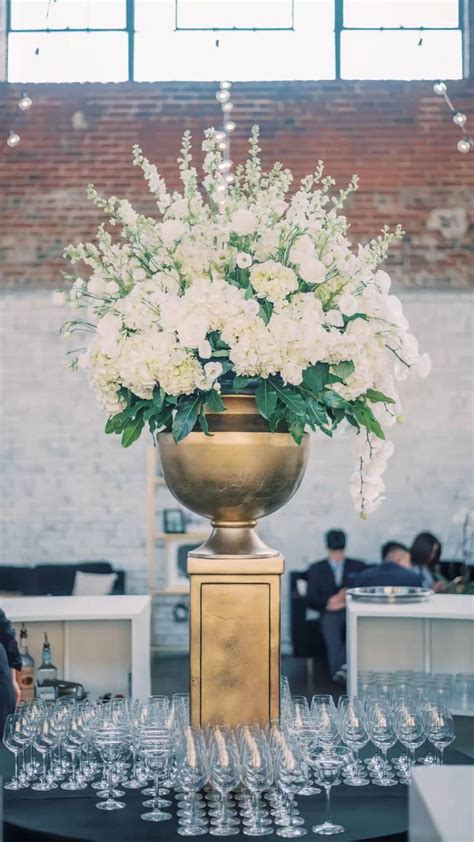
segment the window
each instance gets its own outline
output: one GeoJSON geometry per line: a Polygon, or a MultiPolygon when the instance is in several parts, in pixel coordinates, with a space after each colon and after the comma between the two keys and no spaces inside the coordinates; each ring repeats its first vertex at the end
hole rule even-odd
{"type": "Polygon", "coordinates": [[[8,80],[14,82],[101,82],[173,80],[215,80],[228,77],[234,81],[304,79],[417,79],[462,78],[463,28],[463,0],[237,0],[87,0],[7,0],[8,80]]]}

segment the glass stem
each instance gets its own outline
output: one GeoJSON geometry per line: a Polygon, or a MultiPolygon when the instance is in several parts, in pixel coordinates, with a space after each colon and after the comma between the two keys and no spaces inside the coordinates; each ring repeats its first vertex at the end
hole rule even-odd
{"type": "Polygon", "coordinates": [[[440,761],[440,765],[443,765],[444,763],[443,757],[444,753],[444,746],[441,746],[439,749],[440,761]]]}
{"type": "Polygon", "coordinates": [[[226,820],[226,808],[225,793],[221,791],[220,795],[221,799],[221,811],[220,822],[221,826],[226,824],[225,818],[226,820]]]}
{"type": "Polygon", "coordinates": [[[385,746],[384,748],[382,748],[383,757],[382,772],[381,776],[382,778],[386,778],[388,770],[388,750],[385,746]]]}
{"type": "Polygon", "coordinates": [[[113,764],[111,761],[107,766],[108,793],[108,801],[113,801],[113,764]]]}
{"type": "Polygon", "coordinates": [[[254,791],[252,795],[254,803],[254,825],[258,826],[260,822],[260,802],[259,793],[254,791]]]}
{"type": "Polygon", "coordinates": [[[74,750],[70,752],[71,754],[71,781],[75,783],[76,781],[76,763],[75,761],[76,757],[75,752],[74,750]]]}
{"type": "Polygon", "coordinates": [[[14,776],[13,780],[18,781],[19,779],[18,758],[18,753],[14,753],[14,776]]]}
{"type": "Polygon", "coordinates": [[[155,774],[154,778],[155,794],[154,799],[155,797],[155,804],[154,809],[157,810],[159,809],[159,796],[160,782],[159,775],[155,774]]]}
{"type": "Polygon", "coordinates": [[[326,823],[330,824],[332,823],[331,814],[331,810],[330,795],[331,787],[326,785],[325,784],[326,802],[326,823]]]}
{"type": "Polygon", "coordinates": [[[47,782],[47,756],[45,752],[42,756],[42,781],[45,785],[47,782]]]}
{"type": "Polygon", "coordinates": [[[293,822],[294,802],[294,797],[292,794],[288,795],[288,825],[289,827],[293,826],[293,822]]]}

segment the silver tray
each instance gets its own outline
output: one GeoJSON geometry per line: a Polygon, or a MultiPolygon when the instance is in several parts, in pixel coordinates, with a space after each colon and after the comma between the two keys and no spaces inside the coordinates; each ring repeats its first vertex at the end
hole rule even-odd
{"type": "Polygon", "coordinates": [[[433,593],[431,589],[416,587],[375,586],[374,586],[372,587],[361,587],[348,589],[346,593],[354,599],[365,602],[388,603],[411,603],[427,601],[433,593]]]}

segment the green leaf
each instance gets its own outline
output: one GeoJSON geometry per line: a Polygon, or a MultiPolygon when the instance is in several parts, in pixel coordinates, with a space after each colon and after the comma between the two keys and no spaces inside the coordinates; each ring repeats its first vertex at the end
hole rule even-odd
{"type": "Polygon", "coordinates": [[[356,313],[350,316],[347,316],[343,314],[344,326],[345,326],[352,321],[358,318],[365,320],[367,320],[368,316],[364,313],[356,313]]]}
{"type": "Polygon", "coordinates": [[[308,419],[313,421],[319,426],[323,425],[328,423],[328,417],[326,407],[319,402],[313,398],[309,398],[306,400],[306,404],[308,419]]]}
{"type": "Polygon", "coordinates": [[[224,360],[219,363],[222,367],[222,373],[220,376],[227,374],[228,372],[232,370],[233,366],[232,362],[228,360],[224,360]]]}
{"type": "Polygon", "coordinates": [[[211,436],[213,435],[209,432],[209,428],[207,420],[204,411],[203,413],[202,409],[198,416],[198,422],[202,431],[207,436],[211,436]]]}
{"type": "Polygon", "coordinates": [[[227,349],[224,349],[220,350],[214,350],[212,353],[212,357],[215,358],[221,358],[228,357],[229,355],[229,350],[227,349]]]}
{"type": "Polygon", "coordinates": [[[124,448],[128,447],[139,438],[144,425],[144,421],[143,414],[140,414],[126,426],[122,434],[122,438],[121,443],[124,448]]]}
{"type": "Polygon", "coordinates": [[[237,391],[243,390],[249,387],[249,386],[253,386],[257,382],[257,378],[253,377],[243,376],[238,375],[234,377],[233,383],[233,387],[234,391],[239,392],[237,391]]]}
{"type": "Polygon", "coordinates": [[[253,296],[253,290],[251,286],[249,285],[246,289],[244,296],[244,300],[245,298],[247,300],[252,298],[253,296]]]}
{"type": "Polygon", "coordinates": [[[269,419],[275,411],[278,399],[277,393],[271,382],[265,378],[258,388],[255,395],[257,407],[260,413],[265,419],[269,419]]]}
{"type": "Polygon", "coordinates": [[[287,414],[288,428],[290,433],[297,444],[301,445],[303,438],[305,430],[305,425],[304,421],[297,415],[290,411],[287,414]]]}
{"type": "Polygon", "coordinates": [[[205,402],[207,407],[214,412],[221,412],[225,411],[225,407],[221,395],[217,391],[213,389],[206,393],[205,402]]]}
{"type": "Polygon", "coordinates": [[[331,366],[331,373],[336,375],[344,380],[348,377],[353,373],[355,368],[354,363],[350,360],[339,363],[331,366]]]}
{"type": "Polygon", "coordinates": [[[373,403],[381,402],[389,404],[394,404],[395,400],[385,395],[381,392],[376,390],[368,389],[365,394],[366,398],[373,403]]]}
{"type": "Polygon", "coordinates": [[[268,324],[272,315],[273,309],[273,304],[266,299],[262,299],[260,304],[259,315],[263,320],[265,324],[268,324]]]}
{"type": "Polygon", "coordinates": [[[176,443],[177,443],[187,436],[195,426],[202,403],[202,396],[198,396],[193,398],[182,401],[179,405],[173,420],[172,429],[173,437],[176,443]]]}
{"type": "Polygon", "coordinates": [[[279,402],[274,412],[270,418],[268,418],[268,422],[270,431],[274,433],[277,429],[279,425],[286,417],[286,407],[279,402]]]}
{"type": "Polygon", "coordinates": [[[365,426],[368,431],[373,433],[379,438],[384,439],[385,435],[380,424],[373,414],[370,408],[368,407],[360,401],[356,401],[351,406],[351,413],[361,426],[365,426]]]}
{"type": "Polygon", "coordinates": [[[157,385],[153,390],[153,403],[158,409],[162,408],[165,401],[166,395],[163,389],[157,385]]]}
{"type": "Polygon", "coordinates": [[[329,373],[329,364],[318,362],[313,366],[305,370],[303,374],[303,385],[312,393],[316,395],[322,391],[327,381],[329,373]]]}
{"type": "Polygon", "coordinates": [[[331,390],[325,389],[321,396],[322,402],[327,406],[334,409],[342,408],[346,408],[348,402],[337,393],[331,390]]]}
{"type": "Polygon", "coordinates": [[[285,406],[297,415],[305,417],[306,413],[306,405],[305,400],[300,393],[288,386],[283,386],[273,381],[273,385],[280,399],[285,406]]]}

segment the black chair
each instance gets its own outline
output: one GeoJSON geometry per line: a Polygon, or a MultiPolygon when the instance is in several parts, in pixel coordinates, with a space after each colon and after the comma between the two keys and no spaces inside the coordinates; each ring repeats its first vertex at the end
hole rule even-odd
{"type": "Polygon", "coordinates": [[[290,631],[294,657],[306,658],[306,664],[308,679],[312,681],[314,658],[326,658],[326,646],[322,635],[318,613],[308,603],[306,596],[301,595],[298,590],[297,581],[307,582],[307,571],[290,571],[290,631]]]}

